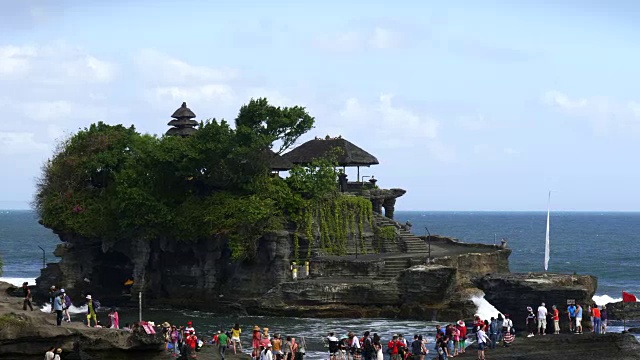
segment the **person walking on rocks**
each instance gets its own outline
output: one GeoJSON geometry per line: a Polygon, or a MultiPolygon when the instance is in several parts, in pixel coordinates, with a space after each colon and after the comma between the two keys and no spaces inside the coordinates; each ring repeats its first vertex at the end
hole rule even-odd
{"type": "Polygon", "coordinates": [[[602,334],[606,334],[607,330],[607,323],[608,317],[606,307],[606,305],[603,305],[600,313],[601,317],[601,332],[602,334]]]}
{"type": "Polygon", "coordinates": [[[242,346],[240,338],[240,335],[242,331],[238,323],[237,322],[231,330],[231,341],[233,346],[234,354],[238,353],[237,352],[237,347],[241,352],[242,350],[242,346]]]}
{"type": "Polygon", "coordinates": [[[576,330],[576,313],[577,307],[573,304],[572,304],[568,306],[567,310],[569,321],[569,328],[570,332],[575,332],[576,330]]]}
{"type": "Polygon", "coordinates": [[[486,347],[486,344],[492,342],[481,327],[477,326],[476,328],[476,332],[478,347],[478,360],[485,360],[485,356],[484,352],[486,347]]]}
{"type": "Polygon", "coordinates": [[[583,310],[582,308],[578,303],[576,309],[575,315],[576,313],[575,321],[575,325],[576,333],[578,334],[582,334],[583,328],[582,330],[581,320],[582,322],[583,310]]]}
{"type": "Polygon", "coordinates": [[[559,311],[556,306],[557,305],[552,305],[552,317],[554,325],[554,334],[559,334],[560,332],[560,327],[559,320],[560,318],[559,311]]]}
{"type": "Polygon", "coordinates": [[[547,320],[548,312],[544,302],[538,307],[537,313],[538,329],[538,335],[546,335],[547,320]]]}
{"type": "Polygon", "coordinates": [[[56,349],[56,351],[55,355],[53,359],[56,360],[61,360],[61,356],[62,350],[63,349],[60,348],[56,349]]]}
{"type": "Polygon", "coordinates": [[[94,324],[94,326],[97,326],[98,322],[97,323],[96,307],[91,295],[87,295],[86,297],[87,303],[87,326],[91,328],[91,321],[93,318],[94,324]]]}
{"type": "Polygon", "coordinates": [[[531,307],[527,307],[528,314],[527,315],[526,320],[526,324],[528,333],[527,337],[533,337],[536,330],[536,314],[534,314],[533,310],[531,307]]]}
{"type": "Polygon", "coordinates": [[[489,343],[489,348],[491,349],[495,349],[496,344],[498,341],[498,320],[491,316],[491,320],[489,326],[489,337],[491,341],[490,345],[489,343]]]}
{"type": "Polygon", "coordinates": [[[55,355],[55,347],[51,347],[45,354],[45,360],[53,360],[55,355]]]}
{"type": "Polygon", "coordinates": [[[64,296],[62,293],[55,297],[54,302],[54,310],[56,314],[56,322],[57,326],[61,326],[62,321],[63,317],[64,296]]]}
{"type": "Polygon", "coordinates": [[[59,291],[64,295],[64,305],[63,310],[64,314],[62,315],[66,316],[66,322],[71,322],[71,319],[69,309],[72,305],[72,302],[70,298],[63,288],[59,291]]]}
{"type": "Polygon", "coordinates": [[[228,336],[224,333],[220,333],[218,336],[218,342],[219,352],[222,360],[224,360],[226,351],[229,344],[229,340],[228,336]]]}
{"type": "Polygon", "coordinates": [[[594,329],[593,329],[596,334],[600,334],[601,332],[601,312],[596,304],[592,309],[593,321],[593,325],[594,329]]]}
{"type": "Polygon", "coordinates": [[[23,287],[24,296],[23,305],[23,310],[25,311],[27,310],[27,306],[29,307],[31,311],[33,311],[32,298],[31,290],[28,286],[28,282],[24,282],[22,287],[23,287]]]}

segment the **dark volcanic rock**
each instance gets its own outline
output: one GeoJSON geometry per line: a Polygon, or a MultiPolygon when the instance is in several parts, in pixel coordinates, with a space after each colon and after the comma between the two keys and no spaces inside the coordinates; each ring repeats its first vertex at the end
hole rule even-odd
{"type": "Polygon", "coordinates": [[[612,320],[640,320],[640,302],[629,302],[625,303],[621,302],[614,303],[610,303],[606,305],[608,318],[612,320]]]}
{"type": "MultiPolygon", "coordinates": [[[[572,299],[578,304],[582,305],[584,309],[583,319],[589,320],[585,305],[594,303],[592,299],[597,287],[597,278],[590,275],[569,275],[545,273],[504,274],[489,274],[474,280],[477,286],[485,292],[485,299],[503,313],[510,314],[516,329],[525,329],[526,309],[528,305],[535,309],[544,301],[550,311],[552,305],[556,305],[561,312],[561,329],[569,328],[566,312],[567,300],[572,299]]],[[[585,329],[590,326],[589,321],[582,321],[585,329]]],[[[549,320],[547,325],[552,326],[549,320]]]]}
{"type": "MultiPolygon", "coordinates": [[[[485,358],[493,360],[556,360],[560,358],[566,358],[584,360],[601,360],[605,359],[626,360],[635,360],[640,359],[640,345],[634,336],[630,334],[611,333],[600,335],[590,333],[581,335],[568,334],[537,336],[531,338],[517,337],[513,345],[507,348],[500,347],[485,352],[485,358]]],[[[477,359],[477,351],[474,343],[461,358],[466,359],[477,359]]]]}

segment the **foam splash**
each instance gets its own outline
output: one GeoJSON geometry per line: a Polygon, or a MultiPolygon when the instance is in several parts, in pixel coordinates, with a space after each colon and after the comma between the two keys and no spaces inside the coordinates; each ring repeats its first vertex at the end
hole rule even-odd
{"type": "MultiPolygon", "coordinates": [[[[77,307],[72,305],[69,309],[69,313],[72,314],[76,314],[87,313],[87,306],[85,305],[77,307]]],[[[40,309],[42,312],[49,313],[51,312],[51,305],[49,304],[43,304],[40,309]]]]}
{"type": "Polygon", "coordinates": [[[470,300],[475,304],[477,308],[476,312],[480,317],[482,319],[489,319],[493,317],[497,318],[498,314],[502,314],[495,307],[484,298],[484,292],[482,295],[472,296],[470,300]]]}
{"type": "Polygon", "coordinates": [[[4,282],[9,283],[15,286],[20,287],[22,286],[24,282],[26,282],[30,285],[34,285],[35,283],[35,278],[26,278],[6,277],[0,277],[0,281],[4,282]]]}
{"type": "Polygon", "coordinates": [[[596,305],[600,306],[605,305],[610,303],[621,302],[623,298],[612,298],[611,296],[607,295],[596,295],[592,298],[596,305]]]}

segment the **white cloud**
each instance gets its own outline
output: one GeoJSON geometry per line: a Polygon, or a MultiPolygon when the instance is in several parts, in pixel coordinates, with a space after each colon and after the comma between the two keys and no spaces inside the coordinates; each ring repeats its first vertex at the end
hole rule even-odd
{"type": "Polygon", "coordinates": [[[167,101],[178,102],[187,101],[195,103],[214,102],[218,104],[229,104],[236,98],[233,90],[230,86],[222,84],[208,84],[210,85],[192,86],[169,86],[157,87],[152,90],[153,99],[163,103],[167,101]]]}
{"type": "Polygon", "coordinates": [[[90,83],[94,82],[103,83],[111,81],[115,74],[115,66],[88,54],[80,48],[73,47],[63,42],[56,42],[46,45],[10,45],[0,46],[0,76],[9,79],[18,79],[24,81],[26,77],[30,81],[42,83],[65,83],[70,81],[90,83]]]}
{"type": "Polygon", "coordinates": [[[138,67],[140,74],[148,81],[172,85],[197,85],[226,82],[238,78],[240,72],[236,69],[227,67],[216,68],[204,66],[193,65],[185,61],[170,56],[152,49],[143,49],[135,56],[134,61],[138,67]]]}
{"type": "Polygon", "coordinates": [[[597,97],[573,98],[559,91],[549,91],[543,95],[542,99],[543,103],[568,115],[587,119],[590,123],[595,133],[600,135],[608,133],[613,130],[624,131],[640,132],[640,103],[634,101],[620,102],[607,97],[597,97]]]}
{"type": "Polygon", "coordinates": [[[51,121],[58,121],[67,118],[72,114],[74,106],[71,102],[62,100],[56,101],[30,102],[20,105],[20,106],[25,116],[34,120],[46,122],[51,121]]]}
{"type": "Polygon", "coordinates": [[[322,49],[334,52],[347,53],[371,49],[380,50],[389,49],[399,47],[402,43],[402,35],[398,32],[388,29],[380,27],[376,27],[368,30],[354,30],[325,34],[318,37],[315,42],[316,46],[322,49]]]}
{"type": "Polygon", "coordinates": [[[432,117],[417,113],[407,108],[396,106],[393,102],[393,94],[381,94],[376,102],[371,103],[363,102],[357,98],[350,98],[345,101],[337,116],[339,126],[331,124],[332,129],[340,132],[331,133],[332,136],[339,134],[347,136],[366,133],[366,142],[373,143],[386,148],[409,148],[422,149],[429,153],[431,157],[441,161],[449,162],[455,159],[455,150],[445,145],[439,138],[440,122],[432,117]]]}
{"type": "Polygon", "coordinates": [[[486,118],[481,114],[477,114],[473,116],[466,116],[462,117],[457,121],[457,125],[464,130],[471,131],[479,131],[489,129],[490,125],[486,118]]]}
{"type": "Polygon", "coordinates": [[[7,155],[11,155],[29,153],[44,151],[48,149],[48,145],[40,142],[36,141],[34,133],[26,132],[0,132],[0,154],[7,155]]]}

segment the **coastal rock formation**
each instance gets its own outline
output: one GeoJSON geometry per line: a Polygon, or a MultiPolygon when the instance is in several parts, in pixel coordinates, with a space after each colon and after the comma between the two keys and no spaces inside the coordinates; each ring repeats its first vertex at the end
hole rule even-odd
{"type": "Polygon", "coordinates": [[[22,299],[7,295],[16,288],[9,283],[0,282],[0,358],[5,359],[42,356],[50,346],[55,346],[63,349],[63,359],[68,354],[78,351],[78,345],[84,352],[95,353],[100,353],[104,355],[128,353],[144,354],[152,356],[162,351],[164,343],[161,337],[104,328],[100,329],[89,328],[80,323],[66,324],[59,327],[55,325],[55,316],[37,310],[33,311],[22,311],[22,299]]]}
{"type": "Polygon", "coordinates": [[[612,320],[640,320],[640,302],[629,302],[625,303],[621,302],[614,303],[610,303],[606,305],[608,318],[612,320]]]}
{"type": "MultiPolygon", "coordinates": [[[[495,306],[500,312],[510,314],[516,329],[525,329],[526,307],[530,306],[535,310],[543,301],[550,310],[552,305],[556,305],[563,314],[566,310],[568,300],[572,300],[583,306],[594,303],[592,299],[597,287],[597,278],[590,275],[570,275],[547,273],[527,273],[523,274],[504,273],[500,274],[491,274],[480,277],[473,280],[478,287],[485,292],[485,299],[495,306]]],[[[567,329],[566,315],[561,317],[561,329],[567,329]]],[[[587,320],[582,322],[585,329],[591,326],[587,320]]]]}
{"type": "MultiPolygon", "coordinates": [[[[600,335],[586,333],[582,335],[566,334],[529,337],[518,337],[512,345],[507,348],[499,347],[495,350],[488,351],[487,359],[496,360],[554,360],[565,356],[572,359],[589,360],[615,359],[620,360],[640,360],[640,345],[634,336],[630,334],[611,333],[600,335]]],[[[477,359],[477,351],[467,351],[464,355],[458,356],[463,359],[477,359]]]]}

